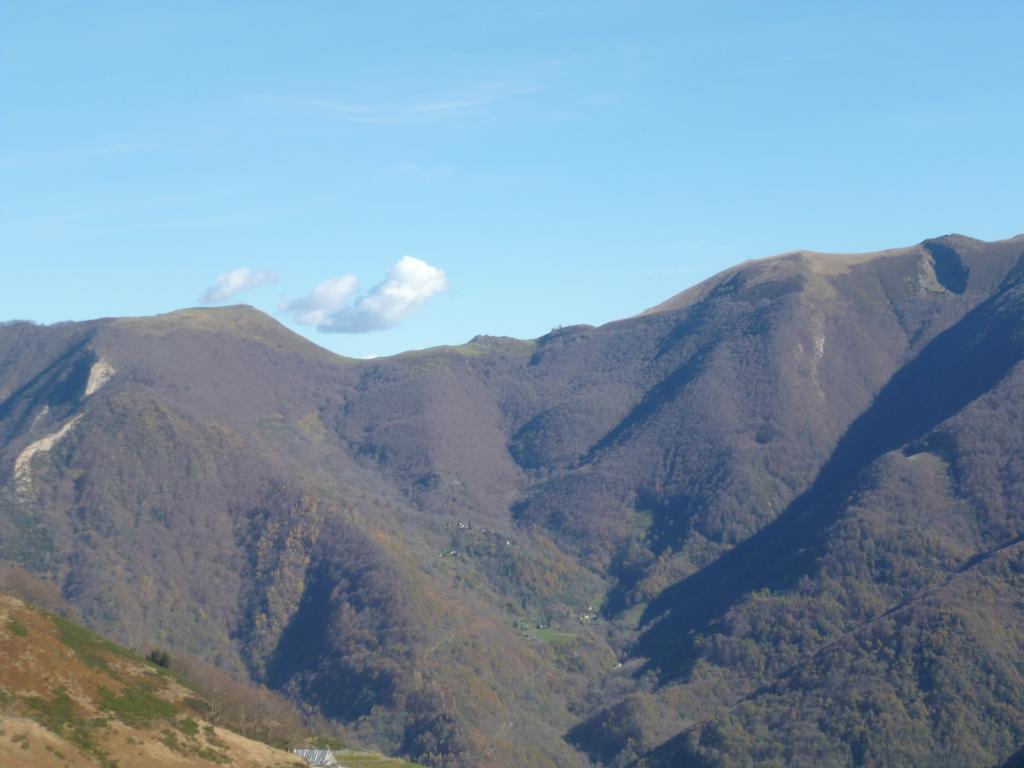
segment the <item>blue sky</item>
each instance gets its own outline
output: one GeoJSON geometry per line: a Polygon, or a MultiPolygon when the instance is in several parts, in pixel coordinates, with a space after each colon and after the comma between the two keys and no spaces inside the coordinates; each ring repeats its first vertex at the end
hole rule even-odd
{"type": "Polygon", "coordinates": [[[991,240],[1024,232],[1024,60],[1019,41],[1024,5],[1018,2],[761,2],[660,0],[360,2],[76,2],[4,0],[0,7],[0,316],[47,321],[162,312],[207,301],[251,303],[332,350],[358,357],[463,341],[478,333],[533,337],[561,324],[605,322],[635,313],[738,261],[796,248],[847,252],[897,246],[953,231],[991,240]]]}

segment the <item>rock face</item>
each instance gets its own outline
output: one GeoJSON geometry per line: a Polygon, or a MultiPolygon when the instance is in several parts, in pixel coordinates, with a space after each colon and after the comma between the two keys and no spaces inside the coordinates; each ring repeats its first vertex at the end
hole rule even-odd
{"type": "Polygon", "coordinates": [[[45,327],[9,323],[0,332],[0,555],[54,581],[92,624],[131,644],[181,648],[248,674],[345,722],[377,744],[436,766],[711,765],[998,764],[1024,744],[1024,669],[1020,667],[1022,491],[1024,237],[992,244],[951,235],[913,247],[874,254],[836,256],[799,252],[739,265],[635,317],[603,326],[562,328],[532,342],[479,336],[468,343],[370,361],[346,360],[315,347],[255,310],[240,307],[45,327]]]}

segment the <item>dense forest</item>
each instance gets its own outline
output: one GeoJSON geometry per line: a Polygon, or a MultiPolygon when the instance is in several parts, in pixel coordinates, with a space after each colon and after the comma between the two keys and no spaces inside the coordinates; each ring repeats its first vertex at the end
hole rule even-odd
{"type": "Polygon", "coordinates": [[[1024,237],[992,244],[950,235],[907,248],[849,257],[797,252],[739,265],[635,317],[598,327],[566,326],[532,342],[493,337],[366,362],[334,356],[249,307],[185,310],[161,316],[39,326],[17,321],[0,326],[0,557],[52,586],[37,599],[67,603],[86,624],[138,649],[159,648],[264,688],[266,699],[343,727],[360,742],[437,767],[478,766],[1010,765],[1024,744],[1024,608],[1019,599],[1024,571],[1024,260],[1024,237]]]}

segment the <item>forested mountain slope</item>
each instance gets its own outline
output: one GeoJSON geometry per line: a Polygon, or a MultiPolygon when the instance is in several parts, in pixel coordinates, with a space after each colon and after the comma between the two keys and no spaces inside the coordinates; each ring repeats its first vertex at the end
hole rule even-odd
{"type": "Polygon", "coordinates": [[[297,337],[266,316],[244,306],[51,326],[11,323],[0,330],[0,556],[55,582],[90,624],[137,646],[158,644],[195,653],[268,684],[348,724],[383,748],[434,765],[516,766],[788,764],[997,764],[1024,744],[1016,562],[1024,523],[1020,434],[1024,237],[990,244],[950,235],[905,249],[845,257],[799,252],[739,265],[638,316],[596,328],[574,325],[531,342],[480,336],[465,344],[368,361],[341,359],[297,337]]]}

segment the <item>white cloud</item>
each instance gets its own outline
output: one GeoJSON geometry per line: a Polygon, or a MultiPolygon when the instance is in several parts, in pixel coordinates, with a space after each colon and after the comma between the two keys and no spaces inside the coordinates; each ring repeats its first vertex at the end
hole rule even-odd
{"type": "Polygon", "coordinates": [[[241,292],[258,286],[275,282],[277,278],[273,273],[254,271],[247,267],[244,267],[219,275],[214,284],[206,289],[200,297],[199,302],[205,305],[221,303],[226,301],[241,292]]]}
{"type": "Polygon", "coordinates": [[[298,323],[305,325],[321,325],[327,323],[332,315],[345,310],[349,300],[358,290],[358,279],[351,274],[329,279],[316,286],[310,295],[287,304],[285,310],[291,314],[298,323]]]}
{"type": "Polygon", "coordinates": [[[362,333],[392,328],[409,315],[422,307],[429,298],[448,288],[448,280],[442,270],[414,257],[406,256],[389,268],[384,279],[366,293],[350,302],[358,287],[355,276],[347,275],[326,281],[317,286],[310,295],[286,305],[285,309],[301,324],[314,325],[322,332],[337,333],[362,333]]]}

